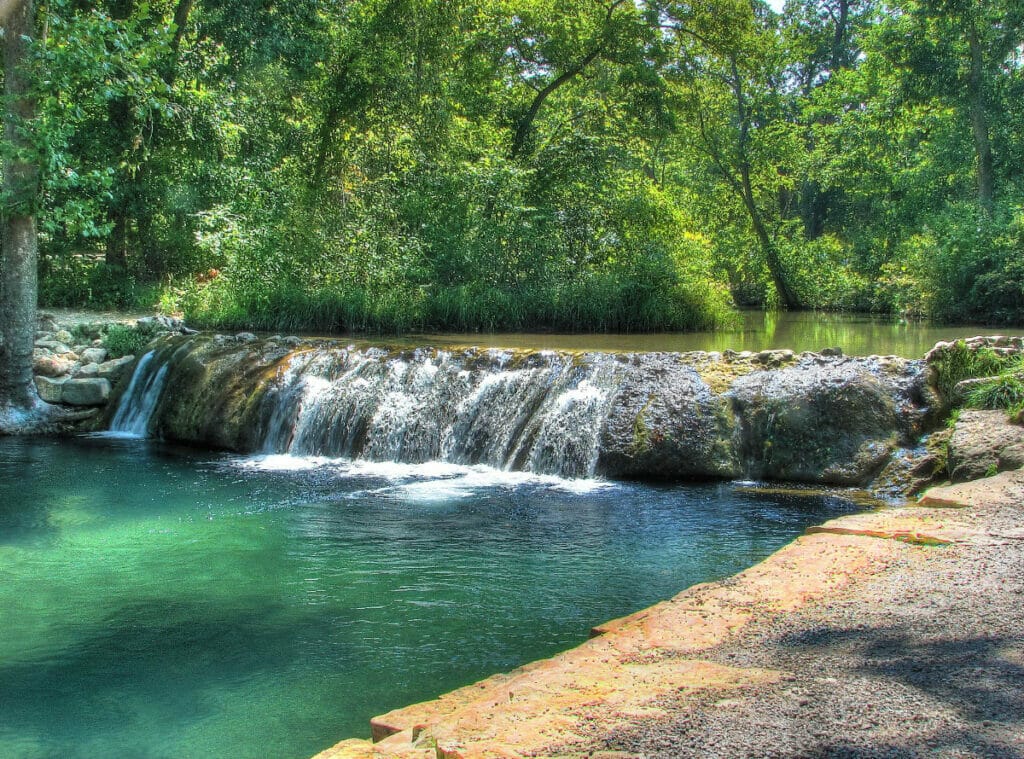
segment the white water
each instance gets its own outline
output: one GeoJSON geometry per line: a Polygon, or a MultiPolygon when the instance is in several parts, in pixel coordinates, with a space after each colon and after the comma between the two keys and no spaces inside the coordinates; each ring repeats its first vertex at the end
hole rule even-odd
{"type": "MultiPolygon", "coordinates": [[[[267,387],[259,408],[260,430],[255,449],[266,455],[289,454],[289,467],[327,460],[367,462],[482,467],[488,472],[511,471],[585,479],[593,477],[598,456],[600,432],[616,386],[616,360],[602,355],[581,363],[566,355],[546,351],[515,360],[515,353],[497,350],[474,353],[425,350],[396,354],[373,348],[363,350],[330,348],[296,352],[285,359],[267,387]]],[[[113,419],[110,433],[121,436],[144,437],[151,427],[168,374],[189,349],[184,346],[175,351],[151,352],[142,357],[113,419]]],[[[461,471],[459,488],[475,486],[466,471],[461,471]]]]}
{"type": "Polygon", "coordinates": [[[482,465],[470,466],[437,461],[415,464],[279,454],[239,457],[232,464],[241,470],[267,472],[304,472],[318,470],[340,479],[351,480],[363,479],[373,481],[385,480],[386,485],[355,491],[353,497],[371,494],[399,497],[407,500],[427,501],[469,497],[482,490],[494,488],[515,489],[524,486],[542,487],[566,493],[586,494],[618,488],[618,484],[596,478],[568,479],[552,475],[502,470],[482,465]]]}
{"type": "Polygon", "coordinates": [[[523,366],[508,368],[512,354],[498,351],[488,352],[475,368],[465,355],[426,351],[396,358],[372,349],[367,351],[315,351],[295,355],[280,373],[266,397],[268,423],[262,451],[272,453],[419,464],[434,461],[584,478],[592,476],[597,461],[599,433],[610,404],[614,383],[614,359],[600,359],[580,367],[567,358],[550,352],[523,366]]]}
{"type": "Polygon", "coordinates": [[[135,370],[127,390],[121,398],[118,408],[111,422],[110,433],[122,437],[143,437],[147,435],[150,421],[159,401],[170,363],[154,363],[155,351],[150,351],[141,358],[135,370]]]}

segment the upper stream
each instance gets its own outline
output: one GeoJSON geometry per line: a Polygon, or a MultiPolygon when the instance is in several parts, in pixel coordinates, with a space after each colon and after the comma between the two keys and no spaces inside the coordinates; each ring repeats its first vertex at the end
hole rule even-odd
{"type": "Polygon", "coordinates": [[[346,737],[367,736],[369,717],[579,644],[593,625],[664,599],[694,583],[730,575],[767,556],[808,526],[852,508],[843,498],[772,491],[730,484],[656,486],[576,480],[449,464],[407,465],[276,456],[243,457],[183,450],[144,440],[86,439],[67,441],[0,438],[0,756],[9,759],[305,758],[346,737]]]}
{"type": "Polygon", "coordinates": [[[938,342],[980,335],[1024,333],[1024,326],[996,328],[972,326],[946,326],[859,314],[811,312],[781,312],[743,311],[736,327],[707,332],[633,334],[557,334],[523,333],[413,335],[404,342],[409,345],[430,345],[446,347],[482,346],[536,350],[631,352],[666,352],[787,349],[797,351],[819,351],[824,348],[837,347],[850,356],[895,355],[907,358],[920,358],[938,342]]]}

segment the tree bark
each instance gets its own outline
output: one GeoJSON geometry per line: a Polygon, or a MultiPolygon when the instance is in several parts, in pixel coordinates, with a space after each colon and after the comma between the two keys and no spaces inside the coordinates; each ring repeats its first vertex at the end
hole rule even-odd
{"type": "Polygon", "coordinates": [[[35,105],[30,93],[25,69],[29,61],[30,51],[28,39],[33,32],[34,10],[32,0],[19,0],[9,10],[4,23],[3,47],[5,90],[8,106],[4,120],[4,137],[10,151],[3,167],[5,205],[2,223],[2,277],[0,281],[0,408],[31,409],[39,403],[33,380],[33,352],[37,318],[38,260],[37,229],[34,215],[39,183],[39,168],[32,142],[25,130],[35,115],[35,105]]]}
{"type": "MultiPolygon", "coordinates": [[[[107,242],[105,261],[111,268],[124,272],[127,268],[130,245],[131,211],[132,200],[136,191],[134,177],[123,168],[117,174],[107,211],[107,219],[113,229],[107,242]]],[[[132,103],[128,97],[119,97],[108,102],[108,120],[113,132],[113,143],[115,147],[134,153],[136,127],[132,103]]],[[[110,4],[110,15],[113,20],[126,21],[134,11],[134,0],[114,0],[110,4]]]]}
{"type": "Polygon", "coordinates": [[[751,224],[762,251],[767,269],[783,306],[789,310],[800,309],[800,302],[795,293],[787,282],[778,250],[757,205],[752,185],[750,160],[748,152],[749,142],[750,119],[736,57],[730,59],[733,93],[736,103],[736,113],[739,126],[737,149],[740,179],[739,188],[742,200],[750,218],[751,224]]]}
{"type": "Polygon", "coordinates": [[[986,214],[991,213],[994,199],[994,179],[993,160],[984,95],[984,69],[983,52],[974,19],[970,19],[967,25],[967,38],[970,55],[970,66],[967,86],[970,118],[977,162],[977,180],[979,205],[986,214]]]}

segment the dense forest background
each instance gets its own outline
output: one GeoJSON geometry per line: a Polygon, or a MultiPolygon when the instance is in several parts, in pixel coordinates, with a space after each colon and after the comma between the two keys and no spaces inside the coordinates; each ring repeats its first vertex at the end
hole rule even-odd
{"type": "Polygon", "coordinates": [[[627,0],[107,0],[99,3],[53,0],[39,5],[34,141],[44,168],[40,230],[40,298],[43,305],[151,306],[184,311],[194,322],[211,326],[364,330],[552,328],[606,330],[682,329],[723,324],[739,306],[859,310],[958,321],[1024,323],[1024,8],[1017,0],[790,0],[780,14],[759,0],[656,2],[627,0]]]}

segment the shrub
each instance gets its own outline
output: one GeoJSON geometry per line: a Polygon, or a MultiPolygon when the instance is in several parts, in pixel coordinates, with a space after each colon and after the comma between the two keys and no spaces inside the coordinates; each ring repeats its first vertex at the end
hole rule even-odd
{"type": "Polygon", "coordinates": [[[120,324],[114,324],[109,326],[102,340],[110,358],[118,358],[128,355],[138,355],[155,336],[155,326],[148,323],[143,323],[131,327],[120,324]]]}
{"type": "Polygon", "coordinates": [[[962,340],[957,342],[947,350],[942,355],[933,365],[937,373],[937,388],[944,399],[958,401],[954,398],[956,385],[962,380],[998,376],[1006,367],[1010,359],[988,348],[972,349],[962,340]]]}
{"type": "Polygon", "coordinates": [[[986,409],[1000,409],[1009,411],[1013,416],[1019,408],[1024,407],[1024,357],[1018,357],[1009,361],[999,374],[973,388],[967,395],[966,402],[967,407],[986,409]]]}

